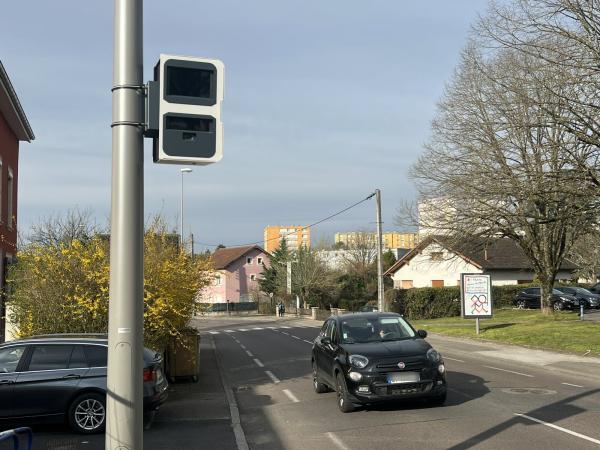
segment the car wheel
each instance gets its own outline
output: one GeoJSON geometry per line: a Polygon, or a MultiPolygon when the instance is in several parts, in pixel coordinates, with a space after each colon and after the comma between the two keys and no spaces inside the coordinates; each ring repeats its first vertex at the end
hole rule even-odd
{"type": "Polygon", "coordinates": [[[447,391],[444,391],[443,394],[438,395],[429,399],[429,403],[432,405],[437,406],[443,406],[446,401],[447,397],[447,391]]]}
{"type": "Polygon", "coordinates": [[[525,309],[526,305],[525,301],[523,300],[517,300],[516,305],[517,309],[525,309]]]}
{"type": "Polygon", "coordinates": [[[68,415],[69,424],[74,431],[84,434],[100,433],[104,428],[106,419],[105,396],[94,392],[90,392],[81,395],[74,400],[69,408],[68,415]]]}
{"type": "Polygon", "coordinates": [[[316,363],[314,360],[312,364],[313,376],[313,385],[315,392],[319,394],[327,392],[329,390],[327,386],[323,383],[320,380],[317,374],[317,368],[316,363]]]}
{"type": "Polygon", "coordinates": [[[556,311],[560,311],[564,308],[561,302],[558,301],[553,304],[553,309],[556,311]]]}
{"type": "Polygon", "coordinates": [[[343,374],[339,371],[336,377],[336,390],[337,396],[338,406],[341,412],[345,413],[349,413],[355,410],[354,405],[349,399],[346,385],[343,374]]]}

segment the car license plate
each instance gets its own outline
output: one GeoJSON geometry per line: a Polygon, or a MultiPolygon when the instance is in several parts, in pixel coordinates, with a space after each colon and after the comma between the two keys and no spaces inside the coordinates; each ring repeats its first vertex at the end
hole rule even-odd
{"type": "Polygon", "coordinates": [[[401,372],[399,373],[391,373],[387,375],[387,380],[388,384],[412,383],[420,381],[420,376],[419,372],[401,372]]]}

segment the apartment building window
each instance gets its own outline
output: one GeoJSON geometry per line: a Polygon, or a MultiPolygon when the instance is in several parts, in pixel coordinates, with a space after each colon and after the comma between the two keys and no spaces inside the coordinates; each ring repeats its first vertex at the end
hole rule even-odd
{"type": "Polygon", "coordinates": [[[249,257],[248,259],[247,257],[247,264],[252,264],[253,262],[253,258],[249,257]]]}
{"type": "Polygon", "coordinates": [[[257,260],[257,262],[259,265],[263,263],[263,259],[262,257],[258,257],[257,260]]]}
{"type": "Polygon", "coordinates": [[[256,276],[255,274],[251,274],[250,277],[250,281],[256,281],[256,276]]]}
{"type": "Polygon", "coordinates": [[[8,229],[12,230],[13,226],[13,195],[14,191],[13,174],[12,170],[9,166],[8,171],[8,181],[7,186],[8,184],[7,199],[7,223],[8,229]]]}
{"type": "Polygon", "coordinates": [[[221,275],[217,275],[215,278],[215,285],[219,285],[218,286],[222,284],[222,282],[221,275]]]}

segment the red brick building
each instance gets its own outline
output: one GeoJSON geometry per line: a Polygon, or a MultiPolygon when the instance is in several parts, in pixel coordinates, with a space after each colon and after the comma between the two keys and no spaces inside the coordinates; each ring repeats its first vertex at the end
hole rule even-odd
{"type": "MultiPolygon", "coordinates": [[[[24,141],[30,142],[35,138],[29,123],[13,87],[0,60],[0,289],[4,290],[7,266],[16,257],[17,227],[17,198],[19,142],[24,141]]],[[[5,329],[5,312],[4,295],[0,294],[0,342],[4,341],[5,329]]]]}

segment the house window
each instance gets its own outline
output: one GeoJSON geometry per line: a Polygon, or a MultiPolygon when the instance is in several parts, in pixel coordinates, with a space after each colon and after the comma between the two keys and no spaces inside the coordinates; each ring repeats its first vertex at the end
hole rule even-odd
{"type": "Polygon", "coordinates": [[[263,259],[262,257],[258,257],[257,260],[257,264],[259,264],[259,265],[263,263],[263,259]]]}
{"type": "Polygon", "coordinates": [[[12,230],[13,226],[13,195],[14,191],[13,180],[13,173],[11,168],[9,166],[8,171],[8,176],[7,207],[7,223],[8,229],[12,230]]]}
{"type": "Polygon", "coordinates": [[[252,264],[253,260],[254,259],[250,257],[248,258],[247,259],[247,264],[252,264]]]}
{"type": "Polygon", "coordinates": [[[430,253],[431,261],[442,261],[443,259],[443,252],[432,252],[430,253]]]}
{"type": "Polygon", "coordinates": [[[434,288],[444,287],[444,280],[432,280],[431,282],[431,286],[434,288]]]}
{"type": "Polygon", "coordinates": [[[220,285],[222,284],[222,280],[220,275],[217,275],[215,278],[215,285],[220,285]]]}
{"type": "Polygon", "coordinates": [[[402,280],[401,283],[401,288],[404,289],[408,289],[413,288],[413,280],[402,280]]]}
{"type": "Polygon", "coordinates": [[[250,281],[256,281],[256,276],[255,274],[251,274],[250,277],[250,281]]]}

